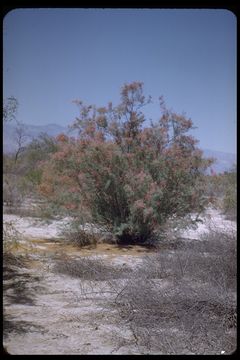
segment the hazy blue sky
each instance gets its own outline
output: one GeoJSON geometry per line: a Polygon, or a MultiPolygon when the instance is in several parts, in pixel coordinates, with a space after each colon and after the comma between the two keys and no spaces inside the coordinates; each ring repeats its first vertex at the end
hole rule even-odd
{"type": "Polygon", "coordinates": [[[158,101],[160,95],[164,96],[167,106],[180,113],[185,112],[198,128],[192,133],[200,142],[200,147],[229,152],[236,152],[236,17],[228,10],[214,10],[108,9],[18,9],[6,14],[3,25],[3,72],[4,98],[13,95],[19,100],[18,119],[23,122],[36,125],[54,123],[65,126],[71,124],[78,114],[78,109],[71,101],[76,98],[98,106],[105,106],[110,100],[116,106],[120,99],[119,95],[121,86],[132,81],[144,81],[145,95],[152,95],[155,104],[147,107],[145,113],[149,118],[158,119],[160,115],[158,101]]]}

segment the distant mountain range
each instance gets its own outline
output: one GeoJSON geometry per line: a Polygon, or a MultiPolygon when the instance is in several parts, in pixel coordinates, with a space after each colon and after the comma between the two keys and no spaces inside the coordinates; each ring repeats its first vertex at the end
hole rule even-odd
{"type": "MultiPolygon", "coordinates": [[[[69,133],[69,129],[60,125],[55,124],[41,125],[30,125],[24,124],[24,134],[26,134],[25,139],[24,137],[25,144],[30,143],[33,139],[38,137],[41,133],[45,133],[51,136],[56,136],[61,133],[69,133]]],[[[216,159],[216,161],[211,167],[216,173],[220,173],[230,170],[235,163],[236,165],[236,154],[218,151],[213,150],[209,149],[202,149],[205,157],[212,157],[216,159]]],[[[16,143],[16,126],[10,123],[6,123],[3,127],[3,153],[10,153],[14,152],[17,146],[16,143]]],[[[73,137],[76,133],[76,131],[70,133],[73,137]]]]}
{"type": "Polygon", "coordinates": [[[219,151],[212,150],[208,149],[202,149],[203,151],[204,156],[208,158],[211,157],[215,158],[217,160],[216,161],[211,167],[211,169],[215,171],[217,173],[222,173],[222,172],[230,170],[237,162],[236,154],[223,152],[219,151]]]}
{"type": "MultiPolygon", "coordinates": [[[[24,142],[25,146],[29,143],[34,139],[38,138],[40,134],[47,134],[50,136],[56,136],[61,133],[65,133],[65,134],[69,132],[69,129],[60,125],[55,124],[39,125],[31,125],[23,124],[24,142]]],[[[11,123],[5,123],[3,127],[3,152],[6,153],[11,153],[15,151],[17,146],[16,139],[17,139],[16,130],[16,125],[11,123]]]]}

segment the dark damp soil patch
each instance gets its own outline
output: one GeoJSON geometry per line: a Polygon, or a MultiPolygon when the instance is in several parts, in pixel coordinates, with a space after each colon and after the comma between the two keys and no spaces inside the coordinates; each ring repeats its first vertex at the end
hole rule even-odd
{"type": "Polygon", "coordinates": [[[3,269],[3,292],[7,301],[14,304],[19,304],[34,305],[34,300],[37,292],[42,290],[44,288],[40,284],[41,277],[36,275],[32,275],[31,273],[27,272],[29,270],[25,267],[19,267],[8,264],[4,264],[3,269]]]}
{"type": "Polygon", "coordinates": [[[18,320],[17,320],[12,316],[8,314],[3,314],[3,335],[5,339],[14,334],[20,335],[25,333],[32,332],[45,332],[43,327],[39,325],[34,324],[28,321],[18,320]]]}

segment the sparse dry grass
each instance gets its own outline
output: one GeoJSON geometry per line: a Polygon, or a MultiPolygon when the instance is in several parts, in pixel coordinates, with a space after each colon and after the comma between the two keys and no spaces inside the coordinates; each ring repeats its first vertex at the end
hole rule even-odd
{"type": "MultiPolygon", "coordinates": [[[[142,264],[133,271],[123,267],[114,268],[98,258],[83,258],[73,261],[58,262],[55,267],[55,271],[86,280],[102,282],[107,282],[114,296],[114,303],[117,308],[122,319],[132,332],[134,340],[139,349],[139,353],[180,354],[219,354],[222,350],[229,354],[236,349],[236,233],[227,234],[220,231],[213,231],[209,234],[203,236],[201,240],[189,242],[182,240],[174,247],[159,249],[157,253],[144,256],[142,264]],[[122,280],[117,282],[116,279],[122,280]]],[[[105,291],[99,286],[97,292],[105,291]]]]}
{"type": "Polygon", "coordinates": [[[58,260],[53,268],[55,272],[64,274],[84,280],[104,281],[108,280],[128,277],[132,273],[132,269],[126,266],[122,267],[118,267],[111,265],[105,263],[100,257],[96,256],[84,256],[77,259],[69,259],[71,258],[66,259],[58,260]]]}
{"type": "Polygon", "coordinates": [[[205,235],[201,241],[197,241],[189,246],[185,243],[173,252],[165,250],[154,255],[145,257],[142,267],[138,269],[138,273],[135,280],[131,279],[119,298],[119,303],[123,309],[124,317],[128,319],[131,328],[139,344],[152,351],[157,350],[161,353],[172,354],[188,353],[201,354],[218,354],[223,349],[227,354],[235,350],[236,346],[235,330],[236,326],[236,234],[228,234],[218,231],[205,235]]]}

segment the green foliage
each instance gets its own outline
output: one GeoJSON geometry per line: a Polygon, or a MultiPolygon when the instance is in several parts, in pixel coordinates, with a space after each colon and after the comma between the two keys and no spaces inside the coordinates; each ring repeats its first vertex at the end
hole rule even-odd
{"type": "Polygon", "coordinates": [[[229,218],[234,219],[236,218],[237,198],[237,182],[236,165],[230,171],[226,171],[221,174],[215,174],[211,176],[206,176],[206,186],[207,192],[206,192],[210,199],[213,205],[220,207],[229,218]]]}
{"type": "Polygon", "coordinates": [[[51,153],[52,153],[56,150],[55,139],[50,137],[46,134],[41,134],[38,139],[33,140],[19,155],[16,162],[16,154],[3,154],[3,194],[5,203],[11,204],[14,212],[18,206],[23,200],[24,197],[31,196],[36,194],[36,187],[41,183],[42,169],[36,165],[40,163],[40,162],[47,159],[51,153]]]}
{"type": "Polygon", "coordinates": [[[18,249],[21,236],[20,232],[17,230],[13,222],[11,221],[9,221],[4,223],[3,234],[3,252],[4,254],[12,252],[14,250],[18,249]]]}
{"type": "Polygon", "coordinates": [[[226,181],[226,190],[224,195],[223,204],[223,208],[226,215],[233,219],[237,218],[236,217],[237,203],[237,178],[236,169],[232,169],[229,173],[225,173],[226,181]]]}
{"type": "Polygon", "coordinates": [[[158,122],[147,127],[143,127],[146,118],[142,110],[150,101],[150,96],[147,100],[143,94],[143,84],[138,82],[122,86],[121,95],[121,104],[113,108],[111,103],[105,108],[99,108],[83,105],[81,101],[76,102],[80,110],[80,115],[72,126],[79,130],[79,137],[75,139],[60,135],[57,140],[57,149],[41,167],[42,175],[39,190],[48,200],[75,217],[79,217],[81,212],[86,212],[94,223],[102,224],[116,235],[119,242],[143,243],[155,237],[160,233],[169,218],[183,218],[191,212],[201,212],[206,204],[206,197],[204,197],[204,172],[211,162],[211,159],[204,159],[201,152],[196,146],[197,141],[191,136],[186,134],[193,128],[192,121],[184,116],[169,111],[160,97],[160,105],[162,114],[158,122]]]}
{"type": "Polygon", "coordinates": [[[88,246],[95,247],[97,243],[97,238],[96,234],[87,232],[79,228],[74,230],[73,226],[72,228],[71,226],[70,230],[65,230],[62,234],[64,237],[66,242],[77,246],[80,247],[88,246]]]}

